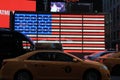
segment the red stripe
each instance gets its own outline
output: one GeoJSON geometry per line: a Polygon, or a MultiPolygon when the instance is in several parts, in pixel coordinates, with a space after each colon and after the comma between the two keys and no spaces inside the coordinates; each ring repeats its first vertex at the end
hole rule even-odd
{"type": "MultiPolygon", "coordinates": [[[[41,37],[35,38],[32,37],[31,39],[36,41],[37,40],[48,40],[49,41],[60,40],[59,38],[49,38],[43,37],[39,38],[41,37]]],[[[79,38],[61,38],[61,41],[71,41],[69,40],[76,41],[81,41],[83,39],[79,38]]]]}
{"type": "MultiPolygon", "coordinates": [[[[82,38],[84,39],[80,38],[61,38],[62,41],[66,40],[79,41],[83,41],[81,40],[86,41],[97,41],[104,42],[105,39],[103,38],[82,38]]],[[[30,38],[33,40],[52,40],[50,41],[55,40],[60,40],[59,37],[53,38],[52,38],[46,37],[48,38],[44,37],[37,37],[39,38],[35,37],[36,38],[32,37],[30,38]]]]}
{"type": "Polygon", "coordinates": [[[74,47],[79,47],[83,46],[84,47],[101,47],[101,48],[106,46],[103,44],[81,44],[83,43],[79,44],[66,44],[68,43],[65,44],[64,42],[63,46],[65,47],[69,47],[67,46],[71,47],[69,46],[74,47]]]}
{"type": "Polygon", "coordinates": [[[60,14],[52,14],[52,18],[56,17],[59,18],[60,16],[60,14]]]}
{"type": "Polygon", "coordinates": [[[78,15],[72,14],[74,15],[70,14],[62,14],[61,17],[65,17],[68,18],[66,17],[71,18],[82,18],[82,15],[78,15]]]}
{"type": "Polygon", "coordinates": [[[81,44],[62,44],[63,47],[69,47],[67,46],[76,47],[81,47],[83,45],[81,44]]]}
{"type": "Polygon", "coordinates": [[[52,23],[60,23],[60,21],[58,20],[52,20],[52,23]]]}
{"type": "Polygon", "coordinates": [[[83,15],[84,18],[104,18],[106,16],[102,15],[83,15]]]}
{"type": "Polygon", "coordinates": [[[59,29],[61,27],[59,26],[52,26],[52,29],[59,29]]]}
{"type": "Polygon", "coordinates": [[[71,20],[62,20],[59,22],[63,23],[67,23],[71,24],[69,23],[73,24],[71,23],[78,24],[79,24],[83,22],[84,21],[78,20],[73,21],[71,20]]]}
{"type": "Polygon", "coordinates": [[[101,48],[106,46],[103,44],[84,44],[80,43],[82,44],[62,44],[63,47],[82,47],[80,46],[87,47],[101,47],[101,48]]]}
{"type": "Polygon", "coordinates": [[[105,45],[103,44],[84,44],[81,46],[86,47],[105,47],[105,45]]]}
{"type": "Polygon", "coordinates": [[[83,34],[84,36],[89,35],[93,36],[94,35],[98,35],[98,36],[102,35],[101,36],[105,34],[106,33],[100,32],[97,33],[97,34],[94,32],[95,33],[89,32],[84,32],[83,34]]]}
{"type": "Polygon", "coordinates": [[[64,52],[75,53],[91,53],[103,51],[104,50],[64,50],[64,52]]]}
{"type": "Polygon", "coordinates": [[[40,38],[30,38],[34,41],[41,40],[53,41],[60,40],[59,38],[48,38],[40,37],[42,38],[38,37],[40,38]]]}
{"type": "Polygon", "coordinates": [[[60,29],[58,28],[65,29],[69,29],[80,30],[84,29],[85,30],[104,30],[104,25],[103,27],[97,26],[98,27],[85,26],[84,27],[80,26],[52,26],[52,29],[60,29]]]}
{"type": "Polygon", "coordinates": [[[23,46],[30,46],[30,44],[25,44],[24,42],[23,46]]]}

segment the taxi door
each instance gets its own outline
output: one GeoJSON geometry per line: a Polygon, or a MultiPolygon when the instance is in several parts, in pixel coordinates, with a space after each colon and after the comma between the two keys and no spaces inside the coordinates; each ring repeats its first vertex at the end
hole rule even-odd
{"type": "Polygon", "coordinates": [[[54,67],[52,61],[50,59],[50,53],[48,52],[41,52],[37,53],[28,59],[27,64],[29,60],[29,67],[27,68],[31,69],[32,73],[36,73],[34,74],[33,74],[35,79],[38,80],[48,80],[52,79],[50,80],[54,79],[53,72],[54,67]]]}
{"type": "Polygon", "coordinates": [[[53,60],[52,64],[54,68],[52,71],[53,72],[52,75],[52,77],[53,75],[56,80],[58,79],[61,80],[80,80],[81,77],[82,79],[81,74],[82,73],[84,69],[82,63],[80,62],[75,62],[73,61],[73,57],[69,56],[65,54],[53,53],[54,61],[53,60]]]}

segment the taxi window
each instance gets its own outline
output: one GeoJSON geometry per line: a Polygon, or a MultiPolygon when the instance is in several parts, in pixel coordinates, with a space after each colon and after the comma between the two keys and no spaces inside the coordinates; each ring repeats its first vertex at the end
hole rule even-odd
{"type": "Polygon", "coordinates": [[[65,54],[59,53],[55,53],[53,54],[54,60],[55,61],[59,61],[72,62],[73,60],[73,58],[72,57],[65,54]]]}
{"type": "Polygon", "coordinates": [[[42,52],[38,53],[28,58],[28,60],[38,60],[51,61],[59,61],[72,62],[73,60],[73,58],[72,57],[67,55],[63,53],[55,52],[42,52]]]}
{"type": "Polygon", "coordinates": [[[50,54],[48,53],[42,52],[44,53],[41,52],[39,53],[38,53],[28,58],[28,60],[48,60],[46,61],[50,60],[50,54]]]}

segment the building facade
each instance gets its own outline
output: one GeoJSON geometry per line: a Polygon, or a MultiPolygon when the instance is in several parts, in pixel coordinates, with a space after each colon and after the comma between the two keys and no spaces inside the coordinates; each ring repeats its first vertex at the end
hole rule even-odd
{"type": "Polygon", "coordinates": [[[107,21],[110,32],[107,33],[110,33],[108,36],[110,39],[107,41],[111,44],[107,45],[111,48],[112,48],[116,49],[120,51],[120,0],[103,0],[103,12],[104,12],[108,14],[109,14],[109,16],[108,21],[107,21]]]}

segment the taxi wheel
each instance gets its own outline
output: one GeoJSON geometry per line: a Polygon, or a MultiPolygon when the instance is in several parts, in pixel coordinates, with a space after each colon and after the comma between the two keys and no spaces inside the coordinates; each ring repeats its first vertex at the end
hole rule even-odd
{"type": "Polygon", "coordinates": [[[25,71],[20,71],[16,73],[14,77],[14,80],[32,80],[32,78],[29,72],[25,71]]]}
{"type": "Polygon", "coordinates": [[[120,65],[116,65],[116,66],[112,68],[112,70],[111,74],[113,75],[120,76],[120,65]]]}
{"type": "Polygon", "coordinates": [[[99,72],[95,70],[91,70],[87,71],[84,75],[83,80],[101,80],[101,77],[99,72]]]}

